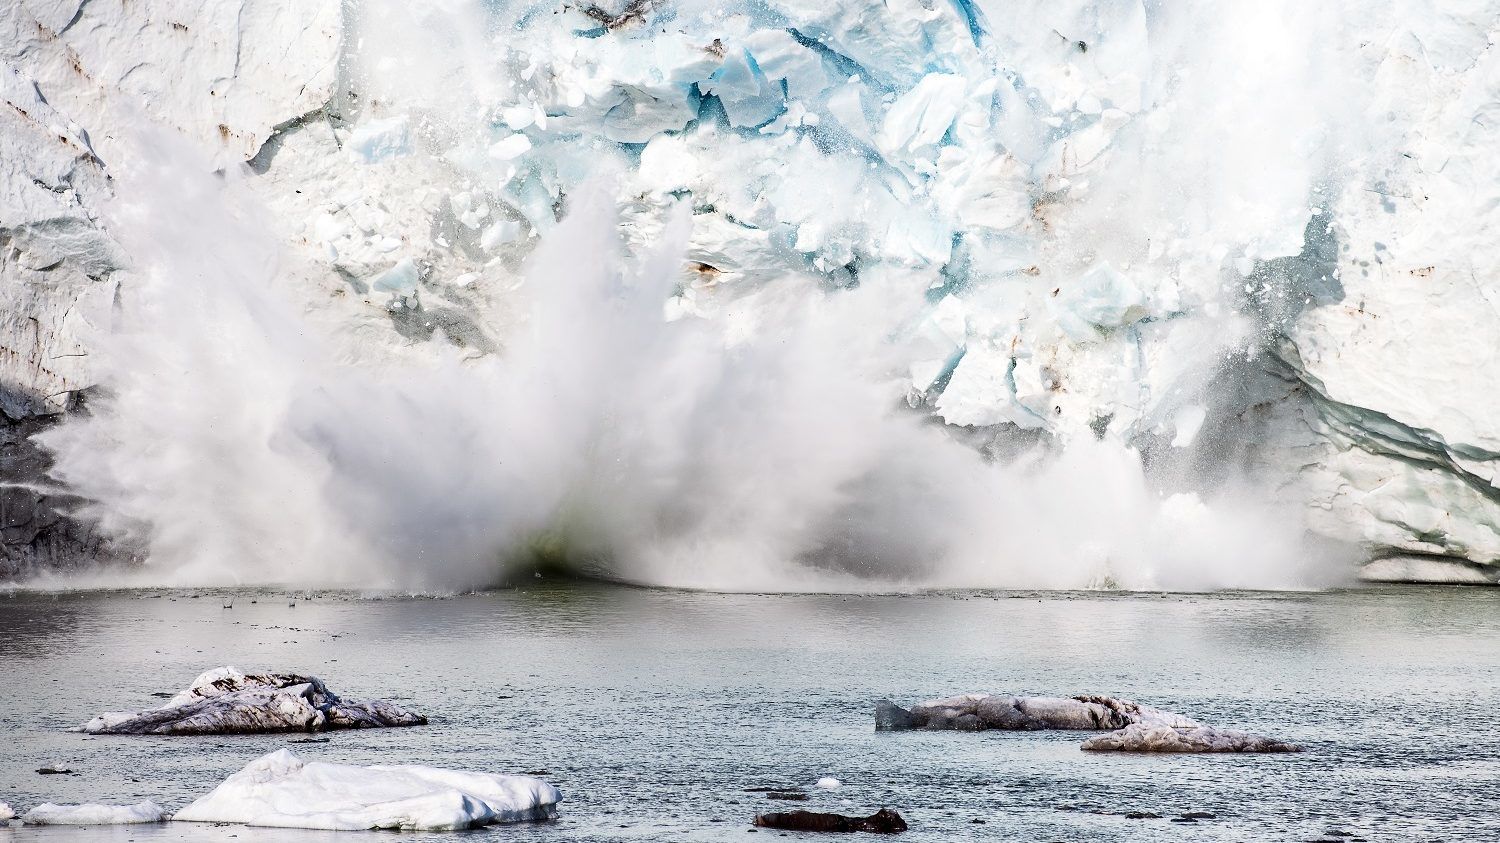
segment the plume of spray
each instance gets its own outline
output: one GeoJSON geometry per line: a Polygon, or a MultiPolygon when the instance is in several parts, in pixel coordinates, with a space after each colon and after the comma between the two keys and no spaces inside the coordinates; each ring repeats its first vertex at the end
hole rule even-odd
{"type": "Polygon", "coordinates": [[[242,175],[210,176],[204,163],[163,136],[143,145],[108,214],[110,229],[137,261],[114,333],[96,339],[101,389],[88,410],[45,435],[58,480],[95,502],[88,511],[108,534],[145,552],[144,581],[175,584],[272,583],[433,590],[486,587],[541,553],[580,572],[642,583],[729,590],[845,590],[922,586],[1196,588],[1303,585],[1295,528],[1279,529],[1262,508],[1205,505],[1189,495],[1163,499],[1146,484],[1137,455],[1119,443],[1080,441],[1004,464],[988,461],[903,405],[893,374],[902,363],[891,301],[906,292],[875,283],[834,293],[774,282],[738,303],[751,327],[731,334],[709,320],[663,318],[663,306],[679,276],[688,210],[678,206],[653,246],[632,256],[620,244],[618,211],[603,181],[570,195],[566,218],[544,237],[524,268],[528,322],[502,353],[470,359],[436,341],[433,355],[377,368],[345,360],[321,325],[290,305],[277,285],[288,270],[258,210],[226,186],[242,175]]]}

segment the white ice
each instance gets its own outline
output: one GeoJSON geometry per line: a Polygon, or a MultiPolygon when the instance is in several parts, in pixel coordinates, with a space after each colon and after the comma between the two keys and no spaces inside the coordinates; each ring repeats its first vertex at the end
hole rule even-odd
{"type": "Polygon", "coordinates": [[[34,825],[106,825],[156,823],[166,820],[168,816],[161,807],[150,801],[146,801],[133,805],[123,806],[96,804],[61,805],[46,802],[25,813],[21,818],[24,823],[34,825]]]}
{"type": "Polygon", "coordinates": [[[212,791],[175,814],[177,821],[239,823],[257,826],[335,830],[393,829],[427,831],[458,830],[493,824],[551,819],[562,796],[551,784],[529,776],[499,775],[411,765],[365,767],[304,760],[284,748],[250,763],[212,791]]]}

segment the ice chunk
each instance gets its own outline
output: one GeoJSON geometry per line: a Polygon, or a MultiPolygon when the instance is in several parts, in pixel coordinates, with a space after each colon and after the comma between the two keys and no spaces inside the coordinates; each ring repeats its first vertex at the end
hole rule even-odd
{"type": "Polygon", "coordinates": [[[1201,726],[1186,728],[1136,723],[1106,735],[1096,736],[1085,741],[1080,748],[1087,751],[1147,752],[1166,753],[1223,753],[1232,752],[1277,753],[1302,751],[1300,746],[1275,739],[1256,735],[1241,731],[1201,726]]]}
{"type": "Polygon", "coordinates": [[[723,64],[699,87],[704,93],[718,96],[732,127],[753,127],[767,123],[782,111],[784,101],[779,86],[766,78],[749,54],[742,50],[725,55],[723,64]]]}
{"type": "Polygon", "coordinates": [[[167,819],[167,815],[161,807],[150,801],[145,801],[134,805],[122,806],[95,804],[64,805],[45,803],[30,810],[21,818],[24,823],[36,825],[106,825],[156,823],[167,819]]]}
{"type": "Polygon", "coordinates": [[[490,251],[500,245],[513,242],[519,238],[523,225],[518,221],[501,219],[495,222],[484,231],[480,239],[481,248],[490,251]]]}
{"type": "Polygon", "coordinates": [[[391,293],[397,295],[406,295],[416,290],[419,278],[418,268],[413,260],[409,258],[404,258],[371,282],[371,290],[391,293]]]}
{"type": "Polygon", "coordinates": [[[893,158],[904,152],[915,152],[926,146],[934,145],[945,135],[955,119],[964,101],[965,80],[961,77],[952,74],[932,73],[926,76],[912,89],[898,98],[886,115],[878,138],[881,151],[893,158]]]}
{"type": "Polygon", "coordinates": [[[373,120],[357,127],[351,134],[345,146],[355,159],[367,165],[408,155],[411,151],[410,134],[407,119],[404,115],[383,120],[373,120]]]}
{"type": "Polygon", "coordinates": [[[1095,264],[1071,284],[1065,285],[1060,296],[1050,300],[1060,325],[1075,339],[1084,340],[1097,335],[1090,326],[1106,329],[1116,328],[1136,322],[1148,315],[1146,297],[1143,291],[1128,277],[1104,261],[1095,264]]]}
{"type": "Polygon", "coordinates": [[[797,41],[789,32],[782,30],[759,30],[746,37],[745,44],[755,63],[767,78],[773,80],[786,80],[787,95],[793,99],[814,97],[828,87],[829,81],[820,57],[810,49],[797,41]]]}
{"type": "Polygon", "coordinates": [[[1196,438],[1205,421],[1207,413],[1206,407],[1195,404],[1180,408],[1174,415],[1173,420],[1175,435],[1171,445],[1176,448],[1184,448],[1190,446],[1196,438]]]}
{"type": "Polygon", "coordinates": [[[1197,722],[1178,714],[1123,699],[1093,695],[1066,697],[1016,697],[978,693],[926,701],[906,710],[887,700],[878,701],[876,708],[876,731],[916,729],[941,730],[1115,730],[1133,724],[1185,728],[1198,727],[1197,722]]]}
{"type": "Polygon", "coordinates": [[[607,112],[602,121],[603,134],[609,139],[621,143],[646,143],[661,132],[680,130],[698,116],[699,98],[691,89],[673,89],[661,96],[641,88],[628,86],[621,88],[625,98],[607,112]]]}
{"type": "Polygon", "coordinates": [[[840,788],[842,784],[837,778],[829,777],[822,777],[814,784],[817,788],[831,790],[840,788]]]}
{"type": "Polygon", "coordinates": [[[16,815],[13,809],[6,803],[0,801],[0,821],[8,820],[14,818],[16,815]]]}
{"type": "Polygon", "coordinates": [[[526,135],[519,133],[514,133],[493,143],[488,150],[488,155],[496,160],[509,161],[519,157],[529,151],[532,147],[532,143],[526,135]]]}
{"type": "Polygon", "coordinates": [[[204,672],[186,689],[173,696],[160,708],[131,713],[106,713],[84,724],[79,730],[91,734],[150,734],[173,735],[247,733],[423,725],[427,718],[381,700],[345,700],[330,691],[318,677],[280,673],[246,674],[230,666],[204,672]]]}
{"type": "Polygon", "coordinates": [[[395,829],[433,831],[467,829],[491,824],[544,820],[553,817],[562,794],[553,786],[534,777],[467,772],[413,765],[363,767],[304,760],[283,748],[252,762],[174,816],[179,821],[240,823],[257,826],[335,830],[395,829]]]}
{"type": "Polygon", "coordinates": [[[1045,422],[1034,411],[1017,401],[1012,375],[1014,361],[1009,352],[987,342],[981,345],[971,345],[960,360],[936,405],[938,415],[951,425],[981,427],[1010,422],[1025,429],[1041,428],[1045,422]]]}

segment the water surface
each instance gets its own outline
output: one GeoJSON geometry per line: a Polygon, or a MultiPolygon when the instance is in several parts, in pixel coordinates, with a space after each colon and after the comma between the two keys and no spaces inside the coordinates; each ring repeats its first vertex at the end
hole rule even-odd
{"type": "MultiPolygon", "coordinates": [[[[276,591],[0,593],[0,798],[21,811],[43,801],[128,803],[148,798],[177,809],[249,761],[298,737],[285,735],[190,738],[90,737],[63,731],[102,711],[156,706],[152,692],[176,691],[203,669],[220,665],[316,673],[342,694],[394,698],[431,716],[428,728],[330,733],[330,742],[291,746],[304,757],[352,763],[419,763],[496,772],[540,771],[566,793],[559,821],[459,835],[472,839],[743,841],[755,812],[799,807],[854,813],[897,807],[912,826],[905,841],[1310,841],[1338,831],[1373,840],[1500,840],[1500,590],[1441,588],[1294,594],[1164,595],[974,593],[903,596],[723,595],[539,583],[537,587],[447,598],[369,599],[347,594],[290,595],[276,591]],[[904,703],[975,690],[1030,694],[1108,693],[1138,699],[1218,725],[1267,733],[1304,743],[1307,752],[1281,756],[1137,756],[1082,753],[1079,733],[874,733],[871,704],[882,696],[904,703]],[[809,788],[809,803],[772,802],[747,787],[809,788]],[[843,789],[819,793],[809,786],[821,775],[840,778],[843,789]],[[1216,818],[1189,824],[1170,820],[1185,811],[1210,811],[1216,818]],[[63,764],[77,776],[38,776],[46,764],[63,764]],[[1126,819],[1132,810],[1159,813],[1163,819],[1126,819]]],[[[392,839],[392,833],[324,833],[170,824],[102,829],[0,829],[0,841],[345,841],[392,839]]],[[[453,835],[407,834],[401,840],[456,839],[453,835]]]]}

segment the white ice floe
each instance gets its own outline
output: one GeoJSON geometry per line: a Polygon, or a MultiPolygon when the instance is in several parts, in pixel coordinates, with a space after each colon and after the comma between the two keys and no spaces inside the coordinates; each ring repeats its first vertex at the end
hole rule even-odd
{"type": "Polygon", "coordinates": [[[45,803],[30,810],[20,818],[24,823],[34,825],[107,825],[157,823],[169,818],[161,807],[150,801],[144,801],[134,805],[124,806],[93,804],[64,805],[45,803]]]}
{"type": "Polygon", "coordinates": [[[1287,742],[1242,731],[1209,727],[1177,728],[1159,725],[1133,724],[1120,730],[1087,739],[1080,748],[1089,751],[1143,752],[1150,753],[1280,753],[1301,751],[1301,747],[1287,742]]]}
{"type": "Polygon", "coordinates": [[[217,734],[271,732],[423,725],[427,718],[382,700],[345,700],[328,689],[318,677],[284,673],[245,674],[233,667],[221,667],[199,674],[190,687],[176,694],[159,708],[130,713],[106,713],[82,725],[79,730],[91,734],[217,734]]]}
{"type": "Polygon", "coordinates": [[[472,828],[492,824],[552,819],[562,795],[554,786],[534,777],[467,772],[412,765],[365,767],[303,760],[285,748],[250,763],[212,791],[175,814],[176,821],[240,823],[257,826],[335,830],[392,829],[434,831],[472,828]]]}
{"type": "Polygon", "coordinates": [[[839,779],[832,777],[822,777],[815,782],[815,786],[821,789],[832,790],[840,788],[843,784],[839,779]]]}
{"type": "Polygon", "coordinates": [[[16,815],[10,805],[4,802],[0,802],[0,821],[8,820],[14,818],[16,815]]]}

